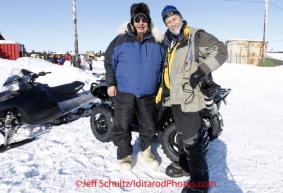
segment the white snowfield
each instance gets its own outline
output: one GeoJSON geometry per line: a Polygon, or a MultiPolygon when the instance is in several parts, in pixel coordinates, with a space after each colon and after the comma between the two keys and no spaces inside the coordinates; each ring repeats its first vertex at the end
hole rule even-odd
{"type": "MultiPolygon", "coordinates": [[[[153,145],[153,152],[161,163],[160,167],[155,170],[148,168],[145,163],[141,160],[138,133],[133,133],[132,143],[134,148],[133,156],[134,166],[130,172],[120,172],[116,158],[116,148],[112,142],[104,143],[97,141],[91,132],[89,116],[63,125],[50,127],[41,125],[20,128],[15,139],[22,139],[28,136],[36,136],[36,140],[20,147],[12,149],[0,154],[0,192],[26,192],[30,193],[47,192],[64,192],[68,193],[83,192],[94,192],[103,193],[107,192],[160,193],[170,193],[181,192],[183,185],[190,178],[171,178],[165,175],[164,170],[171,162],[164,154],[159,141],[153,145]]],[[[231,94],[227,97],[228,103],[226,107],[223,103],[220,110],[224,120],[224,129],[222,135],[211,143],[207,156],[210,178],[210,193],[233,193],[248,192],[259,193],[263,192],[272,193],[282,192],[283,176],[283,160],[282,156],[283,148],[283,106],[282,102],[283,92],[283,66],[277,67],[257,67],[250,65],[226,63],[213,73],[215,81],[224,88],[232,88],[231,94]]],[[[11,61],[0,59],[0,86],[9,74],[12,67],[25,68],[34,71],[53,71],[50,76],[40,77],[39,81],[53,85],[57,85],[77,80],[84,81],[88,86],[93,81],[92,74],[87,69],[84,71],[71,67],[58,66],[39,59],[23,58],[16,61],[11,61]]],[[[103,62],[99,61],[93,64],[94,70],[103,71],[103,62]]]]}
{"type": "Polygon", "coordinates": [[[267,53],[266,56],[270,58],[279,60],[283,61],[283,53],[267,53]]]}

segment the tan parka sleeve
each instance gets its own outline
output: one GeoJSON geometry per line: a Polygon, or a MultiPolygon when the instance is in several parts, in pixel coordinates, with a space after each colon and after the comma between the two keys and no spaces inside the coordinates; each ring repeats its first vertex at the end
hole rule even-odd
{"type": "Polygon", "coordinates": [[[227,60],[228,56],[227,48],[223,42],[218,40],[216,37],[202,30],[199,34],[199,48],[200,56],[201,58],[199,67],[207,74],[214,71],[215,70],[221,66],[227,60]]]}

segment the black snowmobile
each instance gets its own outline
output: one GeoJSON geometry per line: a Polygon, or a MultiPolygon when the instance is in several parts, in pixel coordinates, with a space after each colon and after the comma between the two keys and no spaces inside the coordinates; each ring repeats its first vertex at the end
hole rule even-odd
{"type": "MultiPolygon", "coordinates": [[[[108,96],[107,91],[107,86],[105,82],[103,82],[97,85],[93,84],[91,88],[91,91],[94,96],[100,99],[100,104],[95,107],[91,115],[90,122],[92,131],[97,140],[102,142],[106,142],[111,141],[111,134],[113,127],[114,104],[112,98],[108,96]]],[[[166,155],[171,161],[178,162],[179,158],[178,153],[178,144],[175,125],[174,122],[174,118],[170,107],[163,107],[161,103],[156,104],[156,125],[158,131],[162,132],[162,137],[161,142],[163,150],[166,155]]],[[[203,121],[205,129],[208,133],[211,142],[215,139],[220,135],[222,131],[224,126],[222,117],[219,111],[222,100],[226,105],[226,98],[232,89],[221,89],[220,86],[216,89],[211,88],[210,85],[216,85],[212,80],[211,84],[204,84],[205,89],[211,89],[212,93],[213,97],[211,99],[211,103],[209,108],[205,109],[204,117],[203,121]]],[[[132,125],[133,131],[138,131],[138,125],[137,120],[133,120],[132,125]]]]}
{"type": "Polygon", "coordinates": [[[95,105],[93,102],[97,99],[88,91],[83,90],[84,84],[83,82],[77,81],[67,84],[61,85],[54,87],[50,87],[46,84],[35,82],[36,78],[50,73],[52,72],[46,72],[34,73],[25,69],[13,69],[11,73],[3,85],[0,95],[0,131],[4,138],[4,144],[1,144],[0,148],[0,152],[4,151],[8,149],[22,145],[36,139],[33,137],[20,141],[11,143],[13,136],[22,125],[36,125],[46,123],[50,123],[54,125],[58,125],[64,123],[77,119],[81,117],[90,115],[95,105]],[[82,90],[85,92],[78,92],[82,90]]]}

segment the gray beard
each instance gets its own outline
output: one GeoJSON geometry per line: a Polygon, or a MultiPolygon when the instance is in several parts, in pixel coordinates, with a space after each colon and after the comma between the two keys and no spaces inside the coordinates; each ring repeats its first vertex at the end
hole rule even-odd
{"type": "Polygon", "coordinates": [[[178,36],[180,33],[180,28],[178,31],[174,30],[170,30],[169,28],[169,30],[173,35],[178,36]]]}
{"type": "Polygon", "coordinates": [[[179,36],[183,25],[183,23],[182,21],[180,26],[182,26],[178,29],[172,30],[169,29],[169,30],[173,35],[178,36],[179,36]]]}

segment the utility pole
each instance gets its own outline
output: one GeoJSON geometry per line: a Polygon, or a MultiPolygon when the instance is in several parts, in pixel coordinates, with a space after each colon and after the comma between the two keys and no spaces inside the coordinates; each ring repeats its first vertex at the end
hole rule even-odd
{"type": "Polygon", "coordinates": [[[72,6],[73,12],[73,20],[74,36],[74,40],[75,56],[75,60],[73,60],[73,64],[74,63],[73,65],[76,67],[79,67],[78,62],[78,42],[77,27],[76,9],[76,0],[72,0],[73,4],[72,6]]]}
{"type": "Polygon", "coordinates": [[[266,44],[266,37],[265,39],[266,33],[267,18],[268,10],[268,0],[266,0],[265,3],[265,7],[264,22],[264,27],[263,38],[263,42],[262,57],[262,66],[265,66],[265,60],[266,44]]]}

